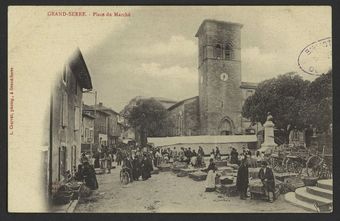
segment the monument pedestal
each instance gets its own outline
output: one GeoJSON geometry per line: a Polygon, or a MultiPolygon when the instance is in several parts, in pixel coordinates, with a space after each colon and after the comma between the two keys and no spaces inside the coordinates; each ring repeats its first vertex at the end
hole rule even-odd
{"type": "Polygon", "coordinates": [[[277,146],[277,145],[274,141],[274,124],[272,121],[272,117],[269,112],[268,115],[267,120],[263,126],[264,126],[264,141],[261,145],[261,147],[259,150],[259,151],[264,152],[268,152],[277,146]]]}

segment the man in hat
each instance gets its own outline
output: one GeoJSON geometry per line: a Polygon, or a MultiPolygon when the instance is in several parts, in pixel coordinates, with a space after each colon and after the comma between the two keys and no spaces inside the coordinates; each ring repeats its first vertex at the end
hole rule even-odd
{"type": "Polygon", "coordinates": [[[271,202],[272,203],[274,199],[275,185],[275,181],[272,169],[268,167],[268,165],[266,161],[263,161],[262,164],[260,171],[258,176],[261,180],[262,181],[265,192],[268,197],[269,202],[271,202]]]}
{"type": "Polygon", "coordinates": [[[247,192],[249,181],[249,172],[248,168],[247,159],[243,159],[237,173],[236,187],[240,194],[240,199],[245,200],[247,196],[247,192]]]}

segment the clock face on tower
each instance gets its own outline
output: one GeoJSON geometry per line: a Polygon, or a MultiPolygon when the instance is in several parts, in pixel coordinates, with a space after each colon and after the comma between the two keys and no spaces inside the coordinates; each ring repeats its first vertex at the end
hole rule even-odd
{"type": "Polygon", "coordinates": [[[223,81],[227,81],[228,79],[228,74],[227,73],[223,73],[220,75],[220,79],[223,81]]]}

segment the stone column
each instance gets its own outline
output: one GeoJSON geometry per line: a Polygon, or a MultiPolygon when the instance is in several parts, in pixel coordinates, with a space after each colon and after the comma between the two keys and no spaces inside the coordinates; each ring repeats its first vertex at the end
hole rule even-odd
{"type": "Polygon", "coordinates": [[[274,142],[274,124],[272,121],[273,118],[272,117],[270,113],[268,113],[267,119],[264,125],[264,141],[261,145],[260,151],[266,151],[272,149],[278,145],[274,142]]]}

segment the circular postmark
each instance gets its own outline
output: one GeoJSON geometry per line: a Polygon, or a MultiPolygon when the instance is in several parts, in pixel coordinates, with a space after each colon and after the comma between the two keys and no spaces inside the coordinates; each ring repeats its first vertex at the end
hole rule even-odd
{"type": "Polygon", "coordinates": [[[320,75],[326,73],[331,69],[332,65],[332,39],[333,38],[329,37],[327,38],[321,39],[310,44],[305,47],[300,53],[298,59],[298,65],[302,71],[303,71],[308,74],[315,75],[320,75]]]}

